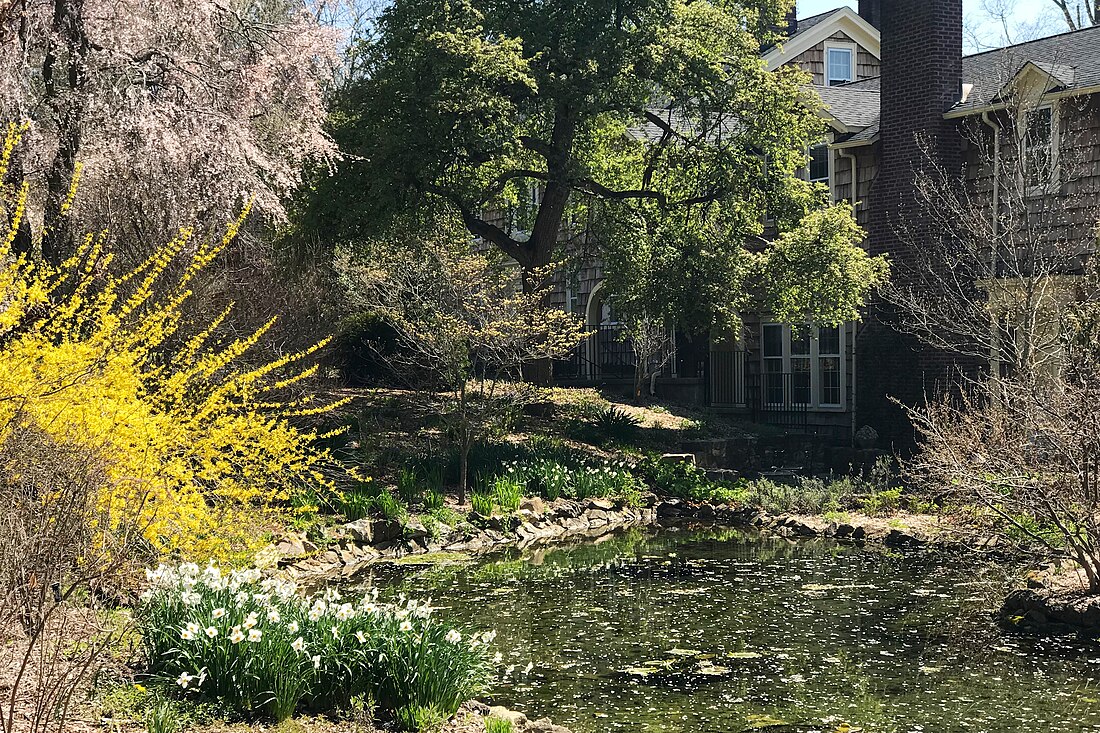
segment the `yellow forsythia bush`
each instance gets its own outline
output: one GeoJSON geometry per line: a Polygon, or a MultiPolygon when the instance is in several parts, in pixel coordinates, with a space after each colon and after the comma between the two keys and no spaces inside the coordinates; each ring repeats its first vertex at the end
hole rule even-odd
{"type": "MultiPolygon", "coordinates": [[[[104,236],[85,238],[77,253],[56,272],[12,249],[27,204],[27,184],[6,190],[10,227],[0,226],[0,443],[18,429],[36,431],[73,450],[95,452],[107,476],[94,517],[105,517],[120,529],[137,527],[154,551],[192,558],[240,559],[264,542],[263,532],[279,520],[275,506],[300,487],[326,483],[322,470],[329,457],[311,447],[319,436],[296,428],[287,418],[323,411],[307,398],[287,404],[273,397],[316,370],[301,366],[303,359],[323,345],[258,366],[242,361],[273,323],[242,339],[221,339],[215,335],[230,311],[218,313],[198,334],[181,328],[181,307],[191,294],[189,284],[234,237],[242,220],[233,223],[220,243],[199,244],[187,229],[138,268],[122,276],[110,276],[104,236]]],[[[11,127],[0,152],[0,181],[2,185],[19,130],[11,127]]]]}

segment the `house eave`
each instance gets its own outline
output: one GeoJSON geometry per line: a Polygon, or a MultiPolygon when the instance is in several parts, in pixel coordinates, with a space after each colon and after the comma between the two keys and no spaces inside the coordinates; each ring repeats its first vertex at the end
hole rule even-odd
{"type": "MultiPolygon", "coordinates": [[[[1011,107],[1009,103],[1002,101],[998,101],[980,106],[948,110],[944,115],[944,119],[961,119],[990,112],[1002,111],[1011,107]]],[[[1086,87],[1074,88],[1048,92],[1043,95],[1043,100],[1054,100],[1073,97],[1090,95],[1100,93],[1100,84],[1086,87]]]]}
{"type": "Polygon", "coordinates": [[[850,8],[841,7],[833,16],[804,32],[791,37],[784,43],[773,48],[763,57],[769,71],[773,71],[808,50],[827,40],[838,31],[843,32],[859,45],[877,58],[881,58],[880,40],[879,31],[850,8]]]}

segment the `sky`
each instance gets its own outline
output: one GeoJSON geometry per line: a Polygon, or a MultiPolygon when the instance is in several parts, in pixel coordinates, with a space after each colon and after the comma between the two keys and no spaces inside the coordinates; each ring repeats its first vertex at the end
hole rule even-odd
{"type": "MultiPolygon", "coordinates": [[[[969,52],[985,50],[1006,45],[1005,41],[1018,42],[1067,30],[1051,0],[963,0],[965,21],[967,28],[963,41],[969,52]],[[1005,5],[1010,12],[1006,28],[997,20],[992,19],[986,8],[1005,5]]],[[[799,16],[806,17],[844,5],[857,7],[857,0],[798,0],[799,16]]]]}

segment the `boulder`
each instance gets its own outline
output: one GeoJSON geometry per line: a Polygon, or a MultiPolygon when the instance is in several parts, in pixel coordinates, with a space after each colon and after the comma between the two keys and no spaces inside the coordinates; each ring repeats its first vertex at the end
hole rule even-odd
{"type": "Polygon", "coordinates": [[[489,711],[489,716],[509,721],[517,730],[521,730],[527,725],[528,721],[527,717],[522,713],[509,710],[501,706],[492,706],[489,711]]]}
{"type": "Polygon", "coordinates": [[[293,559],[302,557],[313,553],[317,551],[318,547],[307,539],[303,534],[295,533],[291,533],[277,544],[275,548],[281,559],[293,559]]]}
{"type": "Polygon", "coordinates": [[[519,508],[521,512],[530,512],[531,514],[540,515],[546,512],[546,506],[543,500],[538,497],[534,497],[530,498],[526,498],[521,501],[519,508]]]}
{"type": "Polygon", "coordinates": [[[686,463],[692,465],[696,465],[696,455],[693,453],[668,453],[660,456],[659,461],[663,463],[686,463]]]}
{"type": "Polygon", "coordinates": [[[407,539],[413,541],[421,540],[428,537],[429,533],[423,522],[418,519],[410,519],[404,526],[403,536],[407,539]]]}
{"type": "Polygon", "coordinates": [[[883,544],[887,547],[899,549],[915,549],[923,547],[927,544],[927,538],[918,533],[908,529],[892,528],[887,534],[883,540],[883,544]]]}

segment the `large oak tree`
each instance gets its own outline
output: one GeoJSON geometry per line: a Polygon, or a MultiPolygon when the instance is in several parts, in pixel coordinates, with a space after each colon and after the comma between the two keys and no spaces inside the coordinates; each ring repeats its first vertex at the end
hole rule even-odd
{"type": "MultiPolygon", "coordinates": [[[[862,276],[835,278],[854,287],[831,289],[829,305],[812,283],[771,301],[806,318],[852,316],[883,269],[863,255],[848,207],[828,208],[824,192],[794,177],[823,131],[805,74],[792,67],[769,73],[760,57],[761,47],[781,40],[776,30],[792,3],[784,0],[395,0],[381,16],[375,38],[357,48],[359,74],[336,102],[333,133],[348,156],[337,175],[318,179],[305,221],[340,242],[367,240],[392,217],[427,204],[448,208],[472,234],[516,260],[529,274],[573,251],[596,257],[619,285],[644,284],[646,312],[702,330],[733,322],[755,293],[766,292],[794,277],[829,271],[821,255],[843,254],[829,262],[845,274],[855,262],[862,276]],[[770,256],[771,246],[763,239],[765,220],[806,242],[829,240],[812,261],[770,256]]],[[[785,254],[815,252],[811,247],[787,249],[785,254]]]]}

